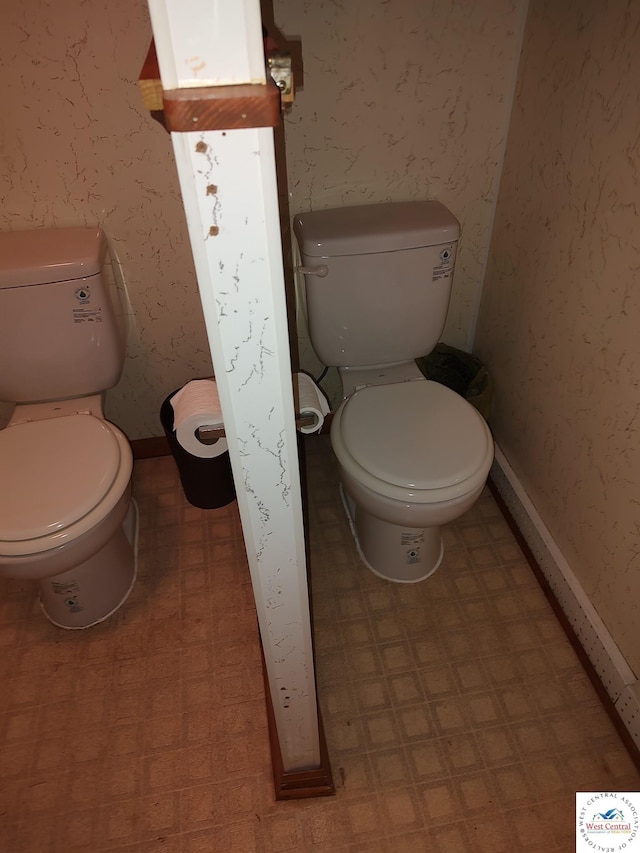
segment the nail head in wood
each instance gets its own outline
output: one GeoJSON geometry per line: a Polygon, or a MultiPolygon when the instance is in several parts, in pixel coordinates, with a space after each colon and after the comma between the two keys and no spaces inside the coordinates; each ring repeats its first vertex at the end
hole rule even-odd
{"type": "Polygon", "coordinates": [[[261,127],[274,127],[279,124],[281,115],[280,106],[280,92],[273,80],[269,77],[266,84],[253,84],[226,86],[198,87],[167,90],[163,91],[163,104],[167,129],[173,132],[183,132],[221,130],[261,127]]]}

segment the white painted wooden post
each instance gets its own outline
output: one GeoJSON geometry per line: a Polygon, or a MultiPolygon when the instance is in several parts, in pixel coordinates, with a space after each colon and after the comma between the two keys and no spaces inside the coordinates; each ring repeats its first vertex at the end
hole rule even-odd
{"type": "MultiPolygon", "coordinates": [[[[294,412],[272,130],[266,127],[233,130],[171,133],[210,345],[212,352],[247,551],[284,771],[289,772],[317,767],[320,762],[318,728],[298,458],[294,412]]],[[[149,0],[155,42],[164,90],[250,83],[266,83],[259,0],[149,0]]]]}

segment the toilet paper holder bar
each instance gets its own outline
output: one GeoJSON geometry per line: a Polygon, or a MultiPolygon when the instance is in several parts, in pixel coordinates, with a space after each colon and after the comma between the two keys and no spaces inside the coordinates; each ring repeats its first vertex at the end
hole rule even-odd
{"type": "MultiPolygon", "coordinates": [[[[195,430],[196,436],[203,444],[213,444],[219,439],[226,436],[224,427],[202,425],[195,430]]],[[[314,414],[304,414],[296,416],[296,429],[307,426],[312,426],[316,421],[314,414]]]]}

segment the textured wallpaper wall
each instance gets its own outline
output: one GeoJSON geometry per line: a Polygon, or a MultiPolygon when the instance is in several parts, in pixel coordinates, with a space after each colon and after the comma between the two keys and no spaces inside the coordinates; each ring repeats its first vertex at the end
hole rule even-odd
{"type": "MultiPolygon", "coordinates": [[[[275,18],[284,34],[300,36],[303,44],[305,83],[285,126],[291,212],[373,202],[435,198],[448,205],[461,222],[463,235],[457,262],[453,293],[444,339],[467,350],[472,343],[517,64],[525,7],[525,0],[465,0],[456,4],[446,0],[331,0],[275,0],[275,18]]],[[[304,339],[301,358],[308,358],[304,339]]]]}
{"type": "Polygon", "coordinates": [[[78,3],[73,0],[35,0],[27,4],[14,0],[5,0],[0,11],[0,59],[3,83],[0,173],[0,229],[74,225],[102,225],[109,234],[122,264],[133,312],[126,365],[121,383],[107,395],[107,414],[133,438],[162,434],[157,412],[164,396],[192,376],[211,374],[211,366],[169,136],[142,107],[137,81],[151,36],[145,0],[114,0],[109,3],[78,3]]]}
{"type": "MultiPolygon", "coordinates": [[[[6,0],[1,9],[0,52],[5,90],[3,102],[0,229],[100,223],[109,232],[125,272],[134,318],[123,379],[107,397],[107,414],[133,438],[161,434],[156,414],[165,395],[191,377],[209,374],[211,367],[169,137],[143,110],[136,81],[151,36],[145,0],[117,0],[107,5],[66,0],[6,0]]],[[[487,250],[516,61],[524,0],[468,0],[454,5],[447,0],[413,0],[341,2],[277,0],[275,17],[283,31],[303,38],[306,83],[285,123],[291,211],[373,201],[434,197],[446,202],[462,222],[463,236],[445,339],[460,346],[470,347],[487,250]]]]}
{"type": "Polygon", "coordinates": [[[539,512],[632,667],[640,675],[640,633],[638,629],[640,590],[640,291],[637,278],[640,267],[640,106],[639,102],[640,56],[637,45],[640,5],[619,0],[559,3],[532,0],[504,169],[476,345],[494,373],[497,392],[493,425],[496,437],[539,512]]]}

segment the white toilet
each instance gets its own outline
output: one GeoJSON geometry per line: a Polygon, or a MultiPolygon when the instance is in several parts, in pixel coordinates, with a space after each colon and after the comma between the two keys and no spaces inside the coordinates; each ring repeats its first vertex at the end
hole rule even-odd
{"type": "Polygon", "coordinates": [[[128,440],[118,428],[104,419],[103,393],[118,382],[126,355],[122,313],[111,271],[105,235],[99,228],[63,228],[0,233],[0,400],[16,403],[10,422],[0,435],[0,577],[40,581],[42,610],[53,623],[66,629],[84,628],[106,619],[125,601],[135,581],[136,561],[137,510],[131,498],[132,453],[128,440]]]}
{"type": "Polygon", "coordinates": [[[444,555],[440,528],[469,509],[483,490],[493,458],[493,439],[484,418],[466,400],[447,387],[424,378],[413,359],[429,354],[440,339],[448,310],[459,231],[458,221],[443,205],[433,200],[335,209],[299,214],[294,219],[294,232],[300,252],[310,340],[322,363],[339,368],[345,398],[335,413],[331,428],[331,442],[339,464],[344,501],[361,557],[375,574],[392,581],[409,583],[424,580],[437,569],[444,555]]]}

